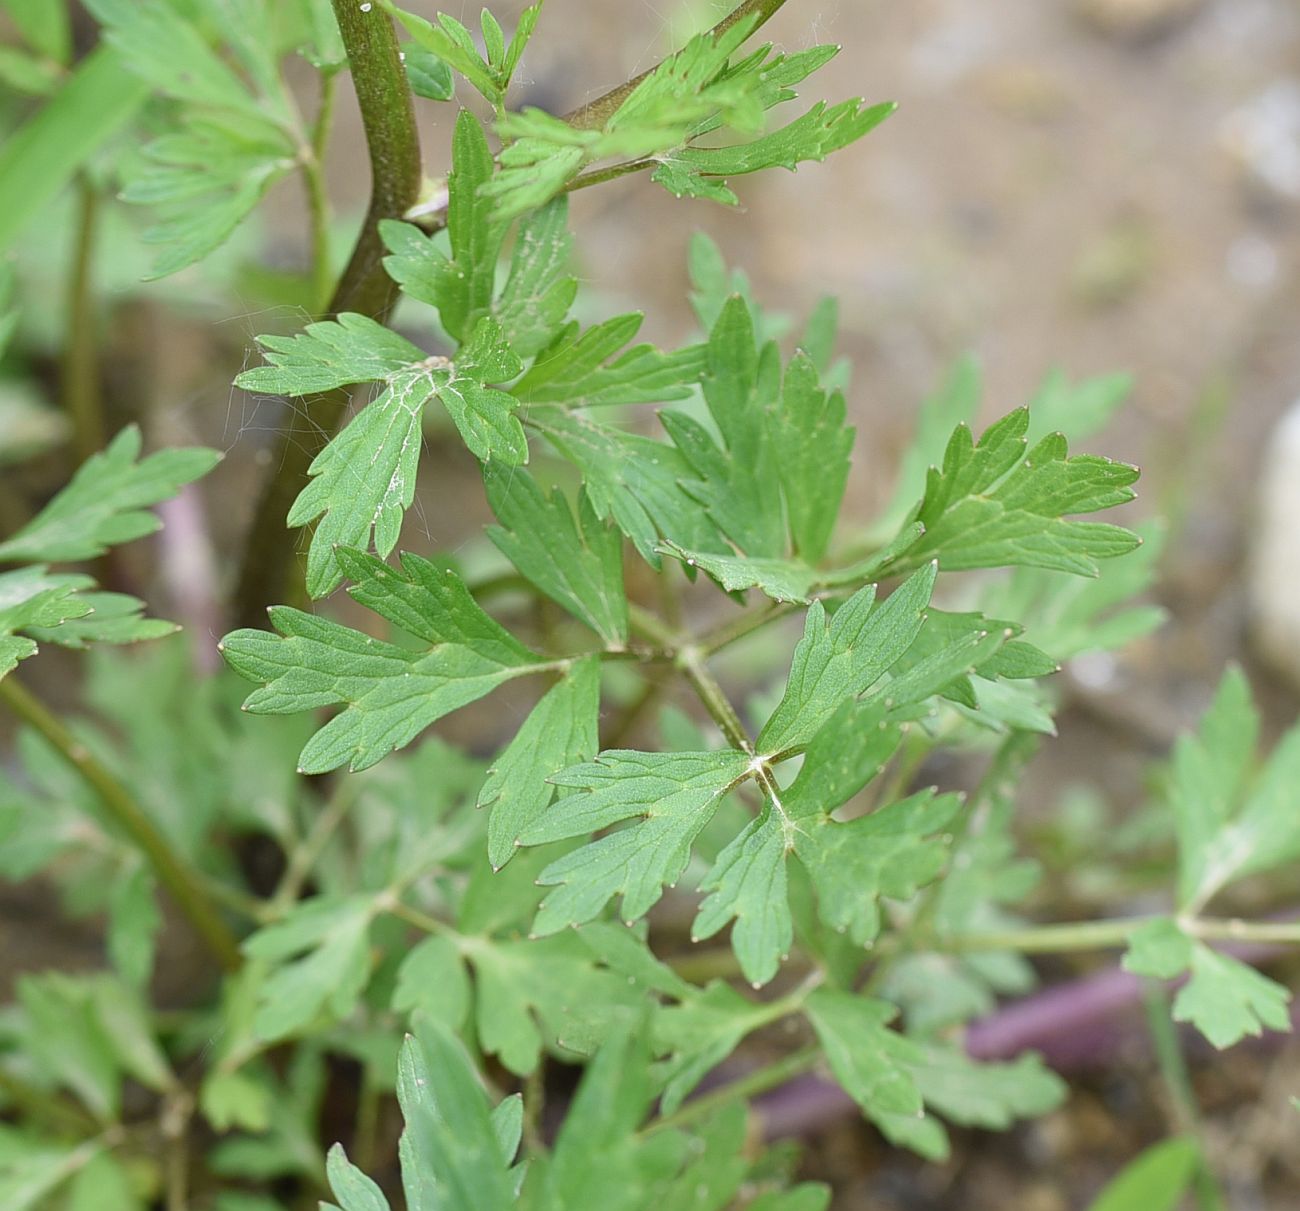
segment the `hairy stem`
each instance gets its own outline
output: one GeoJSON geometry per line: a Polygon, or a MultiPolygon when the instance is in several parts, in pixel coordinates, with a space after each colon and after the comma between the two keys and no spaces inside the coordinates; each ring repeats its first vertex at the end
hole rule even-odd
{"type": "Polygon", "coordinates": [[[77,461],[81,463],[105,445],[105,429],[99,380],[92,277],[99,206],[98,193],[93,183],[83,175],[77,183],[78,211],[76,240],[67,285],[65,330],[69,337],[63,364],[62,386],[65,403],[72,425],[77,461]]]}
{"type": "MultiPolygon", "coordinates": [[[[654,72],[661,65],[657,65],[565,115],[562,119],[578,129],[598,129],[604,126],[609,117],[617,110],[642,81],[654,72]]],[[[743,20],[756,17],[752,33],[767,22],[784,4],[787,0],[744,0],[736,8],[714,26],[709,32],[712,37],[717,38],[743,20]]],[[[642,163],[637,163],[636,168],[644,167],[642,163]]],[[[634,167],[626,171],[636,171],[634,167]]]]}
{"type": "Polygon", "coordinates": [[[110,816],[135,843],[174,902],[225,969],[234,971],[242,964],[238,944],[205,889],[205,883],[171,846],[129,791],[86,748],[60,720],[16,681],[12,674],[0,682],[0,699],[21,719],[39,733],[95,792],[110,816]]]}
{"type": "MultiPolygon", "coordinates": [[[[378,230],[381,220],[401,218],[418,197],[421,175],[420,150],[411,95],[391,18],[376,6],[361,6],[354,0],[332,0],[351,68],[369,152],[372,190],[370,204],[353,252],[328,304],[327,313],[356,312],[383,321],[397,300],[397,286],[382,269],[383,246],[378,230]]],[[[345,390],[334,390],[312,402],[310,427],[303,433],[283,432],[270,463],[274,470],[259,501],[248,537],[235,600],[236,623],[245,626],[264,626],[264,610],[270,602],[282,600],[296,540],[284,523],[288,510],[304,484],[309,465],[338,429],[351,395],[345,390]]]]}

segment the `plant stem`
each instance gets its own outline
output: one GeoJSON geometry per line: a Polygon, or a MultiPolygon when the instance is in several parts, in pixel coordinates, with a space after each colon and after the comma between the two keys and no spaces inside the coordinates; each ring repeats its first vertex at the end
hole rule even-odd
{"type": "Polygon", "coordinates": [[[1201,1211],[1223,1211],[1226,1205],[1223,1193],[1209,1165],[1202,1142],[1203,1137],[1198,1106],[1190,1075],[1170,1013],[1168,999],[1162,987],[1148,980],[1144,989],[1144,1005],[1148,1027],[1163,1080],[1171,1102],[1176,1127],[1179,1132],[1198,1144],[1199,1162],[1194,1181],[1196,1200],[1201,1211]]]}
{"type": "Polygon", "coordinates": [[[84,173],[78,180],[78,213],[76,241],[67,285],[66,316],[67,347],[63,363],[62,387],[66,407],[72,424],[77,461],[82,462],[102,448],[106,442],[98,368],[95,313],[92,289],[92,278],[99,204],[98,192],[84,173]]]}
{"type": "MultiPolygon", "coordinates": [[[[1045,925],[1016,929],[920,938],[912,948],[944,953],[965,953],[1010,950],[1025,954],[1042,954],[1122,948],[1135,932],[1157,918],[1136,917],[1045,925]]],[[[1256,943],[1300,943],[1300,922],[1250,922],[1237,919],[1192,919],[1179,921],[1180,929],[1201,941],[1236,941],[1256,943]]]]}
{"type": "Polygon", "coordinates": [[[322,311],[327,307],[332,276],[329,237],[330,212],[324,177],[324,157],[332,120],[337,78],[334,73],[324,73],[321,78],[320,95],[317,113],[312,126],[310,146],[306,151],[303,168],[311,227],[312,282],[313,311],[322,311]]]}
{"type": "Polygon", "coordinates": [[[360,796],[362,784],[358,779],[345,779],[339,783],[335,792],[318,815],[307,835],[291,852],[282,878],[268,906],[274,920],[287,913],[299,896],[306,878],[332,836],[360,796]]]}
{"type": "Polygon", "coordinates": [[[0,698],[21,719],[39,733],[97,794],[109,814],[142,852],[160,882],[226,971],[234,971],[242,964],[237,942],[204,889],[204,882],[175,851],[130,792],[104,767],[51,711],[17,682],[12,674],[0,681],[0,698]]]}
{"type": "Polygon", "coordinates": [[[800,603],[784,602],[769,602],[764,607],[750,611],[701,637],[700,646],[705,655],[713,655],[757,630],[790,614],[801,608],[800,603]]]}
{"type": "MultiPolygon", "coordinates": [[[[350,259],[327,306],[327,314],[353,311],[384,322],[398,297],[397,286],[382,269],[383,245],[377,228],[384,219],[400,219],[418,197],[421,175],[420,150],[411,95],[391,18],[376,5],[363,7],[354,0],[331,0],[351,67],[369,153],[372,191],[369,207],[350,259]]],[[[339,427],[351,394],[341,389],[326,393],[312,404],[310,427],[304,432],[284,431],[269,463],[275,469],[259,500],[246,544],[235,600],[235,619],[240,626],[265,626],[265,606],[283,598],[296,541],[283,520],[306,479],[307,468],[339,427]]]]}
{"type": "Polygon", "coordinates": [[[643,1130],[646,1135],[690,1125],[703,1118],[708,1118],[719,1109],[738,1100],[747,1100],[757,1094],[779,1085],[812,1068],[821,1057],[821,1049],[815,1045],[797,1051],[717,1090],[693,1099],[674,1113],[656,1120],[643,1130]]]}
{"type": "Polygon", "coordinates": [[[706,668],[700,649],[688,645],[678,653],[678,665],[706,709],[730,743],[737,748],[752,754],[755,750],[744,726],[731,703],[718,683],[706,668]]]}
{"type": "MultiPolygon", "coordinates": [[[[599,129],[645,78],[652,74],[661,64],[657,65],[565,115],[562,119],[578,129],[599,129]]],[[[716,39],[741,21],[756,16],[751,33],[767,22],[784,4],[787,0],[745,0],[709,31],[709,35],[716,39]]]]}

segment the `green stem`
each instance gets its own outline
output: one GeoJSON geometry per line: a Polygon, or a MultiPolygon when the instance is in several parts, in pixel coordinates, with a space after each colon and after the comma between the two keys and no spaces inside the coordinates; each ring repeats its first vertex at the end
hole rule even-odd
{"type": "MultiPolygon", "coordinates": [[[[564,116],[563,120],[579,129],[600,129],[645,78],[657,70],[661,64],[657,64],[646,71],[564,116]]],[[[745,0],[708,32],[715,40],[742,20],[756,17],[751,33],[761,27],[783,6],[786,0],[745,0]]]]}
{"type": "Polygon", "coordinates": [[[647,1126],[642,1133],[648,1135],[692,1125],[700,1120],[709,1118],[721,1108],[740,1100],[748,1100],[758,1094],[782,1084],[814,1067],[822,1055],[820,1047],[810,1046],[795,1052],[717,1090],[694,1099],[672,1114],[658,1119],[647,1126]]]}
{"type": "MultiPolygon", "coordinates": [[[[1090,950],[1117,949],[1126,946],[1134,933],[1158,917],[1136,917],[1093,921],[1061,923],[1015,929],[917,938],[911,948],[948,953],[963,953],[1011,950],[1026,954],[1043,954],[1090,950]]],[[[1185,933],[1202,941],[1234,941],[1281,944],[1300,944],[1300,922],[1250,922],[1237,919],[1192,919],[1179,921],[1179,926],[1185,933]]]]}
{"type": "MultiPolygon", "coordinates": [[[[354,0],[331,0],[350,64],[367,142],[371,172],[371,200],[353,252],[328,304],[327,313],[356,312],[384,322],[398,298],[398,288],[381,266],[384,250],[378,227],[384,219],[400,219],[418,198],[421,176],[420,150],[412,100],[392,21],[377,5],[362,6],[354,0]]],[[[284,431],[269,463],[275,470],[259,500],[246,544],[235,600],[235,615],[238,626],[264,626],[266,605],[284,599],[297,538],[283,520],[306,480],[307,468],[339,427],[351,396],[345,388],[326,393],[312,403],[310,428],[303,432],[284,431]]]]}
{"type": "Polygon", "coordinates": [[[1196,1200],[1201,1211],[1224,1211],[1226,1204],[1223,1192],[1209,1164],[1203,1145],[1203,1133],[1198,1105],[1190,1075],[1170,1013],[1167,995],[1159,984],[1148,981],[1145,988],[1144,1009],[1159,1068],[1170,1100],[1176,1127],[1179,1133],[1196,1142],[1199,1154],[1198,1170],[1194,1182],[1196,1200]]]}
{"type": "Polygon", "coordinates": [[[345,779],[340,782],[336,791],[316,818],[306,837],[291,852],[282,878],[269,905],[269,911],[273,920],[285,915],[299,897],[305,880],[331,838],[360,796],[362,785],[359,779],[345,779]]]}
{"type": "Polygon", "coordinates": [[[95,313],[92,281],[99,202],[98,193],[91,181],[83,175],[78,179],[78,211],[77,234],[67,286],[66,309],[67,344],[63,367],[63,395],[72,426],[78,463],[83,462],[105,445],[105,432],[98,366],[95,313]]]}
{"type": "Polygon", "coordinates": [[[333,115],[337,76],[333,73],[324,73],[321,78],[319,106],[312,127],[310,146],[304,153],[303,170],[311,228],[311,265],[313,312],[322,312],[327,308],[332,277],[329,237],[330,211],[324,177],[324,158],[333,115]]]}
{"type": "Polygon", "coordinates": [[[688,645],[678,653],[678,665],[707,711],[717,724],[729,742],[737,749],[753,754],[754,747],[742,722],[721,687],[705,667],[700,649],[688,645]]]}
{"type": "Polygon", "coordinates": [[[706,655],[713,655],[757,630],[802,608],[798,603],[784,602],[770,602],[763,607],[746,613],[731,622],[705,634],[700,641],[700,647],[706,655]]]}
{"type": "Polygon", "coordinates": [[[60,720],[16,681],[12,674],[0,682],[0,698],[21,719],[41,735],[96,793],[109,814],[138,847],[176,904],[225,969],[232,972],[241,966],[241,956],[235,938],[204,889],[203,881],[174,850],[129,791],[86,748],[60,720]]]}

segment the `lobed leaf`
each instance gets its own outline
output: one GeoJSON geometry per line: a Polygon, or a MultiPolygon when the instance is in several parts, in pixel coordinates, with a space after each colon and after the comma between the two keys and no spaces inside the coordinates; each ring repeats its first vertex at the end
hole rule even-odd
{"type": "Polygon", "coordinates": [[[404,555],[400,572],[361,552],[339,551],[340,567],[357,582],[349,591],[351,595],[425,644],[416,650],[378,641],[348,627],[284,606],[270,611],[275,634],[253,630],[234,631],[220,644],[227,663],[242,676],[264,684],[245,701],[245,710],[268,714],[288,714],[339,704],[345,708],[311,738],[299,757],[303,772],[322,773],[346,764],[353,770],[365,769],[408,742],[442,716],[481,697],[509,679],[551,666],[529,651],[479,608],[455,573],[411,554],[404,555]]]}

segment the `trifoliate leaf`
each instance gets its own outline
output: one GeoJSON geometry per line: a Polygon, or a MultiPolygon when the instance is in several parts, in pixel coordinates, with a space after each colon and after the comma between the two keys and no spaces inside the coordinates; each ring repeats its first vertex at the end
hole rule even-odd
{"type": "Polygon", "coordinates": [[[565,496],[556,489],[547,499],[530,475],[521,469],[490,464],[483,471],[489,502],[501,525],[488,528],[488,536],[530,582],[574,616],[588,625],[612,648],[626,645],[628,624],[627,601],[623,585],[622,540],[617,530],[599,521],[585,492],[579,494],[577,524],[565,496]]]}
{"type": "Polygon", "coordinates": [[[787,125],[751,141],[722,147],[683,146],[664,157],[651,178],[676,196],[698,196],[733,205],[739,200],[722,182],[727,178],[778,166],[794,171],[800,162],[819,161],[868,134],[897,108],[892,101],[867,107],[862,100],[856,98],[831,106],[819,101],[802,116],[787,125]]]}
{"type": "Polygon", "coordinates": [[[290,714],[338,703],[346,707],[310,739],[299,758],[303,772],[321,773],[347,763],[353,771],[367,768],[410,741],[428,725],[516,676],[553,667],[527,650],[479,608],[455,573],[410,554],[403,557],[401,573],[360,552],[339,552],[345,573],[357,582],[349,591],[355,598],[427,645],[415,650],[379,641],[339,624],[283,606],[270,610],[277,635],[249,629],[228,634],[221,646],[228,664],[245,678],[265,683],[245,701],[245,708],[256,713],[290,714]]]}
{"type": "Polygon", "coordinates": [[[692,927],[693,942],[711,937],[734,919],[731,944],[746,979],[759,988],[776,974],[781,960],[787,956],[793,939],[793,924],[788,901],[786,857],[797,831],[790,827],[782,812],[769,801],[760,815],[723,850],[699,890],[710,893],[700,907],[692,927]]]}
{"type": "Polygon", "coordinates": [[[77,470],[72,479],[29,523],[0,545],[0,561],[41,561],[62,562],[89,559],[102,555],[108,547],[153,533],[161,523],[148,508],[176,494],[180,487],[206,474],[221,458],[215,451],[199,448],[162,450],[138,460],[142,436],[133,424],[122,430],[104,451],[92,456],[77,470]]]}
{"type": "Polygon", "coordinates": [[[563,769],[594,756],[598,746],[599,690],[599,663],[595,658],[576,661],[564,677],[541,698],[510,743],[495,760],[478,798],[478,806],[491,809],[487,839],[489,861],[498,870],[515,854],[521,835],[544,815],[556,792],[552,777],[563,769]]]}
{"type": "Polygon", "coordinates": [[[1181,737],[1175,749],[1169,791],[1174,812],[1179,852],[1179,906],[1194,914],[1221,889],[1238,878],[1291,862],[1300,852],[1300,728],[1294,728],[1283,737],[1258,773],[1252,773],[1259,723],[1246,680],[1238,668],[1228,669],[1197,735],[1181,737]]]}
{"type": "Polygon", "coordinates": [[[1089,576],[1098,574],[1097,560],[1122,555],[1139,544],[1136,534],[1105,523],[1066,520],[1071,515],[1095,512],[1127,502],[1135,496],[1130,486],[1139,476],[1137,468],[1094,456],[1067,457],[1066,441],[1060,434],[1049,435],[1027,451],[1028,410],[1021,408],[989,427],[977,445],[964,423],[954,431],[945,451],[942,466],[929,470],[924,497],[909,517],[925,526],[925,533],[896,561],[896,569],[915,567],[922,560],[939,557],[946,571],[1023,564],[1089,576]]]}
{"type": "Polygon", "coordinates": [[[564,325],[564,318],[576,295],[577,279],[568,271],[573,241],[567,230],[568,199],[561,197],[529,215],[522,221],[516,235],[506,282],[494,307],[494,313],[509,344],[521,358],[533,357],[551,343],[564,325]]]}
{"type": "Polygon", "coordinates": [[[342,578],[333,553],[337,546],[367,546],[373,533],[376,550],[386,556],[396,545],[404,513],[413,501],[422,437],[423,409],[435,395],[444,405],[470,451],[483,460],[495,458],[512,465],[527,461],[527,440],[515,415],[516,399],[485,384],[514,377],[521,365],[504,341],[495,320],[485,317],[452,360],[425,356],[418,348],[364,316],[346,313],[337,320],[310,325],[293,338],[259,337],[271,365],[244,372],[236,382],[247,389],[303,394],[370,380],[384,381],[387,388],[326,445],[309,467],[310,481],[297,498],[287,520],[291,526],[305,525],[320,516],[309,548],[307,586],[313,597],[333,591],[342,578]]]}
{"type": "Polygon", "coordinates": [[[481,126],[469,110],[460,110],[453,137],[452,170],[448,177],[448,233],[451,257],[445,256],[430,238],[411,225],[390,220],[380,224],[380,234],[391,255],[384,259],[385,268],[407,295],[436,307],[444,330],[458,340],[467,341],[481,320],[490,314],[496,268],[505,229],[483,189],[493,173],[493,159],[481,126]]]}
{"type": "Polygon", "coordinates": [[[556,887],[543,902],[533,928],[540,936],[593,919],[613,896],[622,894],[622,919],[631,922],[642,916],[661,896],[664,885],[675,883],[687,864],[694,839],[709,820],[723,796],[750,771],[750,756],[737,750],[671,754],[612,750],[601,753],[594,763],[567,768],[553,778],[557,785],[575,792],[559,799],[539,822],[522,834],[521,843],[531,845],[586,835],[624,820],[636,820],[631,826],[608,835],[553,862],[540,874],[539,883],[556,887]]]}
{"type": "Polygon", "coordinates": [[[510,390],[522,402],[531,404],[556,403],[570,408],[678,400],[689,397],[704,368],[704,347],[694,344],[673,352],[663,352],[647,342],[627,347],[641,327],[642,313],[629,313],[600,322],[583,331],[575,321],[559,328],[521,379],[510,390]]]}
{"type": "Polygon", "coordinates": [[[843,603],[828,622],[821,602],[814,602],[807,614],[804,635],[795,650],[785,694],[756,742],[761,752],[773,754],[805,746],[845,700],[861,695],[904,655],[920,632],[937,570],[931,565],[917,572],[882,603],[875,604],[875,586],[868,586],[843,603]]]}
{"type": "Polygon", "coordinates": [[[559,408],[531,407],[528,424],[542,433],[558,452],[580,469],[589,499],[599,519],[611,518],[647,562],[657,570],[662,564],[656,547],[661,536],[692,552],[725,551],[725,544],[708,517],[680,486],[691,474],[689,465],[675,448],[639,435],[623,432],[559,408]]]}
{"type": "Polygon", "coordinates": [[[249,957],[282,962],[260,987],[254,1025],[255,1033],[264,1041],[276,1041],[305,1029],[323,1012],[338,1020],[350,1013],[364,987],[370,972],[369,931],[374,911],[372,897],[356,896],[344,899],[320,898],[301,902],[283,921],[260,930],[243,943],[249,957]]]}

